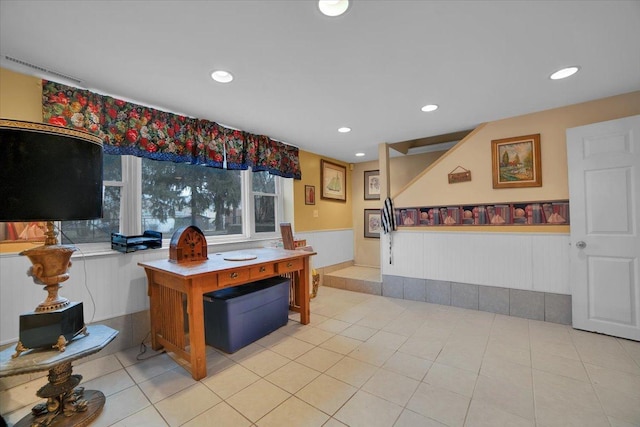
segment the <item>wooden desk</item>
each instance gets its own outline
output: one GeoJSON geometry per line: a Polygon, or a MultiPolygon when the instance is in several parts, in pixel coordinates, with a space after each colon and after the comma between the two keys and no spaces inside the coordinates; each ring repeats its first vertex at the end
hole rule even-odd
{"type": "Polygon", "coordinates": [[[148,294],[150,298],[151,328],[151,342],[153,350],[158,350],[163,347],[189,362],[192,376],[197,381],[207,376],[206,368],[203,295],[222,288],[246,284],[258,280],[285,274],[299,272],[296,282],[296,294],[304,296],[299,302],[300,320],[302,324],[308,324],[310,320],[309,293],[309,257],[316,252],[267,248],[258,248],[237,251],[209,254],[207,262],[172,263],[168,259],[139,263],[145,270],[148,281],[148,294]],[[240,261],[229,261],[224,258],[245,254],[256,255],[255,259],[240,261]],[[187,324],[185,324],[184,302],[186,300],[187,324]]]}

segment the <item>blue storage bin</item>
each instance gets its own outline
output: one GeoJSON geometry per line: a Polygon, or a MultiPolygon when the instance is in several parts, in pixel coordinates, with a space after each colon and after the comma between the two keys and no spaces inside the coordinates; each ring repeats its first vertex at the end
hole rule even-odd
{"type": "Polygon", "coordinates": [[[287,324],[288,320],[288,313],[290,280],[282,277],[275,277],[245,285],[227,288],[204,295],[205,343],[228,353],[232,353],[287,324]]]}

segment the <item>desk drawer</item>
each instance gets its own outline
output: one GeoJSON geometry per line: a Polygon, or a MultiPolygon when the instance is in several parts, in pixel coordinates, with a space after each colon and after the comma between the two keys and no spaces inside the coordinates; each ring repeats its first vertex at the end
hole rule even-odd
{"type": "Polygon", "coordinates": [[[252,267],[250,271],[250,276],[252,280],[257,279],[268,277],[275,275],[275,265],[273,264],[261,265],[263,266],[252,267]]]}
{"type": "Polygon", "coordinates": [[[224,287],[236,284],[239,284],[248,282],[250,278],[250,269],[240,269],[242,270],[229,271],[218,274],[218,287],[224,287]]]}
{"type": "Polygon", "coordinates": [[[303,261],[300,257],[299,259],[295,259],[277,263],[277,270],[278,274],[281,274],[289,272],[301,270],[303,266],[303,261]]]}

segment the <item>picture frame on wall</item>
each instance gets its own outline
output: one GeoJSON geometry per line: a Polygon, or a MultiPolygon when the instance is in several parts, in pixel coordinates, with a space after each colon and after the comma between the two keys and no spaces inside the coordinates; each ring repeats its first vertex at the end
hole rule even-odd
{"type": "Polygon", "coordinates": [[[339,165],[322,159],[321,162],[321,199],[346,202],[347,177],[346,166],[339,165]]]}
{"type": "Polygon", "coordinates": [[[364,200],[380,200],[380,181],[379,170],[373,170],[369,171],[364,171],[364,200]]]}
{"type": "Polygon", "coordinates": [[[493,189],[507,188],[538,187],[542,186],[541,166],[540,133],[522,136],[495,140],[492,140],[492,165],[493,189]]]}
{"type": "Polygon", "coordinates": [[[305,185],[305,205],[315,205],[315,186],[309,185],[305,185]]]}
{"type": "Polygon", "coordinates": [[[378,209],[364,209],[364,238],[380,238],[380,232],[382,228],[381,217],[381,211],[378,209]]]}

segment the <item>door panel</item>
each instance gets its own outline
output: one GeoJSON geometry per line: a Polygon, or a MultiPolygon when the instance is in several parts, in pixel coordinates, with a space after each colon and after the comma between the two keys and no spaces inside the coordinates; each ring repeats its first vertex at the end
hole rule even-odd
{"type": "Polygon", "coordinates": [[[619,258],[597,257],[588,257],[589,283],[589,319],[612,322],[633,326],[637,320],[636,306],[632,303],[635,291],[631,285],[633,281],[634,260],[619,258]],[[600,286],[606,282],[607,286],[600,286]]]}
{"type": "Polygon", "coordinates": [[[638,234],[640,222],[640,115],[567,130],[567,152],[568,156],[571,221],[571,284],[573,308],[573,327],[636,340],[640,340],[640,265],[640,238],[638,234]]]}
{"type": "Polygon", "coordinates": [[[627,202],[633,198],[630,192],[630,168],[620,168],[618,169],[594,170],[585,172],[585,188],[587,192],[586,199],[587,206],[585,211],[588,230],[589,234],[602,233],[600,234],[621,233],[626,234],[633,233],[632,227],[630,207],[627,202]],[[598,206],[604,206],[606,209],[598,209],[598,206]],[[614,188],[617,191],[609,191],[614,188]]]}

